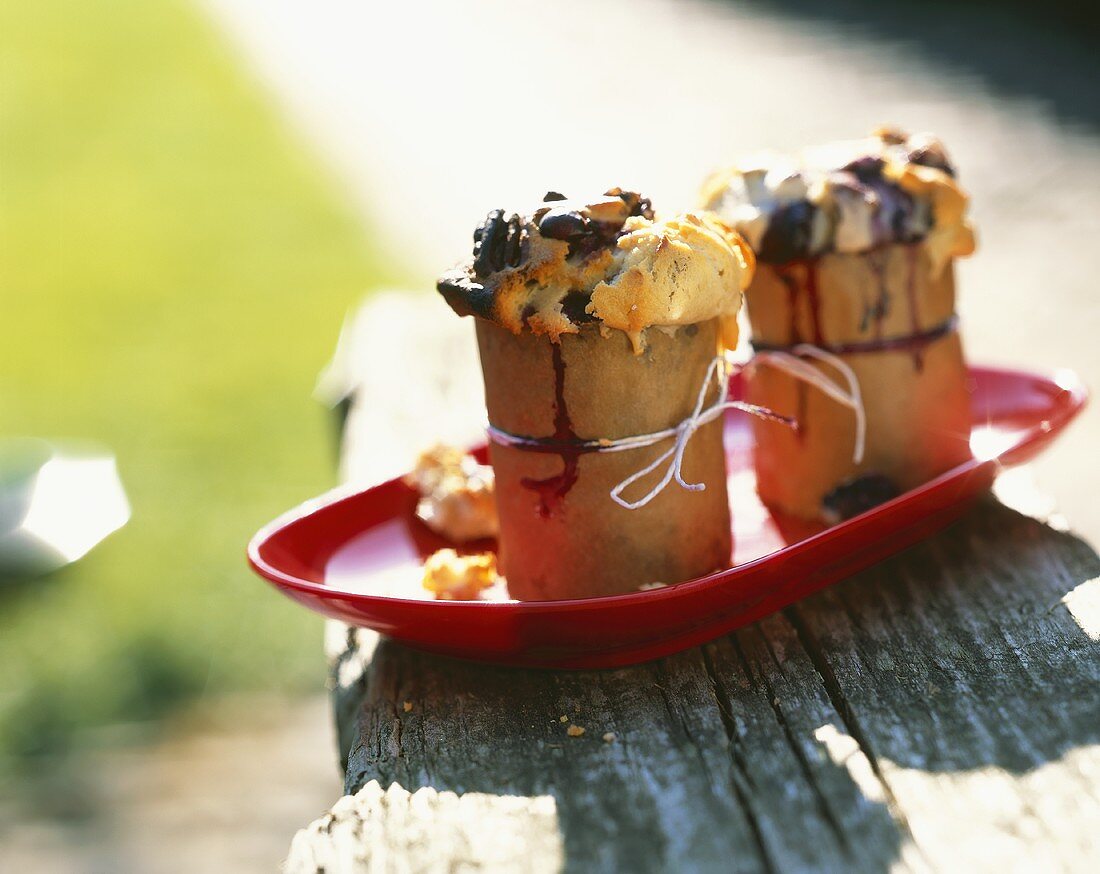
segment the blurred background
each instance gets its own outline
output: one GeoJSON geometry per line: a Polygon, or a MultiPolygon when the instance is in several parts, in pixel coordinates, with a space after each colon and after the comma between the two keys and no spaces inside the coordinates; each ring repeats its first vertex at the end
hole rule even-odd
{"type": "MultiPolygon", "coordinates": [[[[1088,13],[1074,4],[840,2],[700,0],[485,0],[479,3],[270,0],[42,0],[0,4],[0,442],[0,520],[16,511],[42,461],[59,452],[97,455],[116,513],[98,520],[106,540],[61,570],[20,567],[0,571],[0,870],[272,870],[285,854],[291,835],[337,799],[341,787],[325,694],[320,620],[274,594],[245,569],[243,546],[260,524],[336,483],[334,422],[311,395],[348,311],[374,288],[400,287],[427,293],[437,272],[466,253],[474,226],[490,207],[527,203],[545,192],[640,188],[664,211],[690,205],[703,175],[742,152],[860,135],[882,122],[935,131],[944,139],[971,194],[981,249],[958,267],[964,335],[972,360],[1046,369],[1073,367],[1095,386],[1100,375],[1100,101],[1096,31],[1088,13]]],[[[1097,463],[1100,414],[1094,407],[1035,469],[1034,476],[1076,530],[1100,542],[1097,463]]],[[[77,498],[62,490],[46,517],[60,519],[77,498]]]]}

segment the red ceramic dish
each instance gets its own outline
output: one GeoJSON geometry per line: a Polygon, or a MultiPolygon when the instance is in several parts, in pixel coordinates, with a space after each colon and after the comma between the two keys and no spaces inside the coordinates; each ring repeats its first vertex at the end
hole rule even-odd
{"type": "MultiPolygon", "coordinates": [[[[561,668],[603,668],[646,661],[704,642],[764,616],[871,565],[944,527],[991,485],[1001,467],[1027,461],[1045,448],[1085,404],[1086,392],[1076,375],[1063,371],[1052,378],[1011,370],[973,367],[973,459],[930,482],[864,514],[828,528],[775,518],[756,497],[751,460],[751,431],[746,416],[733,411],[725,421],[736,564],[728,570],[666,588],[616,596],[553,602],[476,601],[458,602],[436,601],[419,585],[422,559],[445,544],[414,517],[416,494],[398,478],[357,493],[334,492],[299,507],[258,532],[248,548],[252,568],[293,599],[322,614],[384,633],[413,647],[453,656],[516,665],[561,668]]],[[[742,386],[735,376],[729,389],[736,398],[742,386]]]]}

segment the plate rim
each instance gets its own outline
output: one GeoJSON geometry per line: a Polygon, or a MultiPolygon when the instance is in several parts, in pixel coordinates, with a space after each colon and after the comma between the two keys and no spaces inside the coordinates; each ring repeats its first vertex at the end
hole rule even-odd
{"type": "Polygon", "coordinates": [[[1083,409],[1089,401],[1089,390],[1078,373],[1068,367],[1039,371],[989,365],[968,366],[968,375],[985,374],[1024,380],[1040,380],[1062,390],[1068,397],[1056,407],[1052,416],[1027,428],[1013,444],[986,458],[971,458],[928,481],[864,512],[779,549],[737,565],[667,587],[619,594],[556,600],[518,601],[455,601],[407,598],[347,591],[297,577],[273,566],[262,557],[261,550],[278,532],[300,521],[381,488],[392,486],[404,478],[404,473],[369,485],[348,483],[337,486],[292,508],[260,528],[250,539],[246,549],[247,560],[254,572],[280,590],[292,590],[323,601],[338,598],[354,602],[414,605],[419,609],[458,609],[520,613],[567,612],[605,606],[613,607],[677,597],[723,582],[728,582],[782,556],[797,555],[813,547],[817,541],[857,527],[871,517],[910,501],[949,482],[993,466],[1007,467],[1025,460],[1015,461],[1011,457],[1038,442],[1040,448],[1059,434],[1083,409]]]}

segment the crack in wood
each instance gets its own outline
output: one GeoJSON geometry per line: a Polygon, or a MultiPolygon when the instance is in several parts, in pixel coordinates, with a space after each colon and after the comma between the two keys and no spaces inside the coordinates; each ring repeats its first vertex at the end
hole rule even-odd
{"type": "Polygon", "coordinates": [[[398,698],[393,698],[393,705],[392,709],[393,715],[393,733],[394,759],[401,759],[405,758],[402,743],[403,723],[398,708],[398,698]]]}
{"type": "Polygon", "coordinates": [[[777,874],[778,868],[766,843],[758,817],[750,802],[749,795],[742,781],[752,790],[755,786],[740,748],[740,742],[735,720],[724,703],[729,700],[728,691],[719,676],[709,652],[709,644],[700,648],[703,666],[709,678],[714,698],[727,739],[731,765],[730,774],[730,785],[746,819],[762,864],[770,874],[777,874]]]}
{"type": "MultiPolygon", "coordinates": [[[[786,740],[813,795],[820,813],[846,853],[850,853],[852,849],[848,837],[826,799],[801,746],[797,741],[783,712],[776,691],[762,672],[758,679],[764,689],[767,699],[786,740]]],[[[784,673],[782,665],[777,657],[770,639],[758,626],[752,627],[763,640],[769,654],[780,673],[784,673]]],[[[753,673],[737,635],[731,635],[732,644],[742,663],[748,676],[753,680],[753,673]]]]}
{"type": "Polygon", "coordinates": [[[844,724],[848,734],[859,746],[881,786],[885,797],[888,811],[910,842],[920,850],[914,838],[909,822],[882,771],[876,754],[860,726],[853,710],[842,690],[834,672],[815,636],[799,612],[799,607],[795,605],[782,611],[795,631],[799,641],[821,679],[826,692],[834,708],[844,724]]]}
{"type": "MultiPolygon", "coordinates": [[[[685,720],[682,711],[674,707],[670,699],[671,697],[664,686],[654,683],[655,687],[660,690],[660,698],[668,715],[680,728],[682,734],[694,752],[695,756],[706,770],[706,762],[698,746],[693,737],[692,732],[685,720]]],[[[663,666],[659,661],[655,666],[656,671],[660,676],[663,671],[663,666]]]]}

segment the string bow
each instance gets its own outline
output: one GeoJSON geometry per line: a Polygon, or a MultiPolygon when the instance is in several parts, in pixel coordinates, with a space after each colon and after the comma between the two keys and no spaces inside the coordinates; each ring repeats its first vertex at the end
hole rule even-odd
{"type": "MultiPolygon", "coordinates": [[[[611,490],[610,496],[615,503],[630,511],[646,506],[674,480],[687,491],[704,491],[706,484],[685,482],[682,469],[684,455],[691,439],[700,428],[720,417],[729,409],[738,409],[759,417],[796,425],[792,420],[760,406],[726,399],[729,379],[739,367],[720,354],[712,360],[702,384],[692,413],[675,427],[653,433],[604,442],[602,451],[617,451],[654,445],[663,440],[674,437],[673,445],[644,468],[626,478],[611,490]],[[653,473],[667,462],[668,466],[659,482],[643,497],[635,501],[628,501],[622,497],[623,492],[636,482],[653,473]],[[717,381],[718,395],[714,402],[706,407],[706,397],[712,380],[717,381]]],[[[864,456],[866,426],[864,409],[858,380],[849,366],[838,357],[810,344],[799,344],[786,351],[757,352],[749,366],[770,365],[818,388],[830,398],[853,410],[856,418],[856,434],[852,460],[858,464],[864,456]],[[847,393],[803,358],[812,357],[837,369],[847,384],[847,393]]]]}

